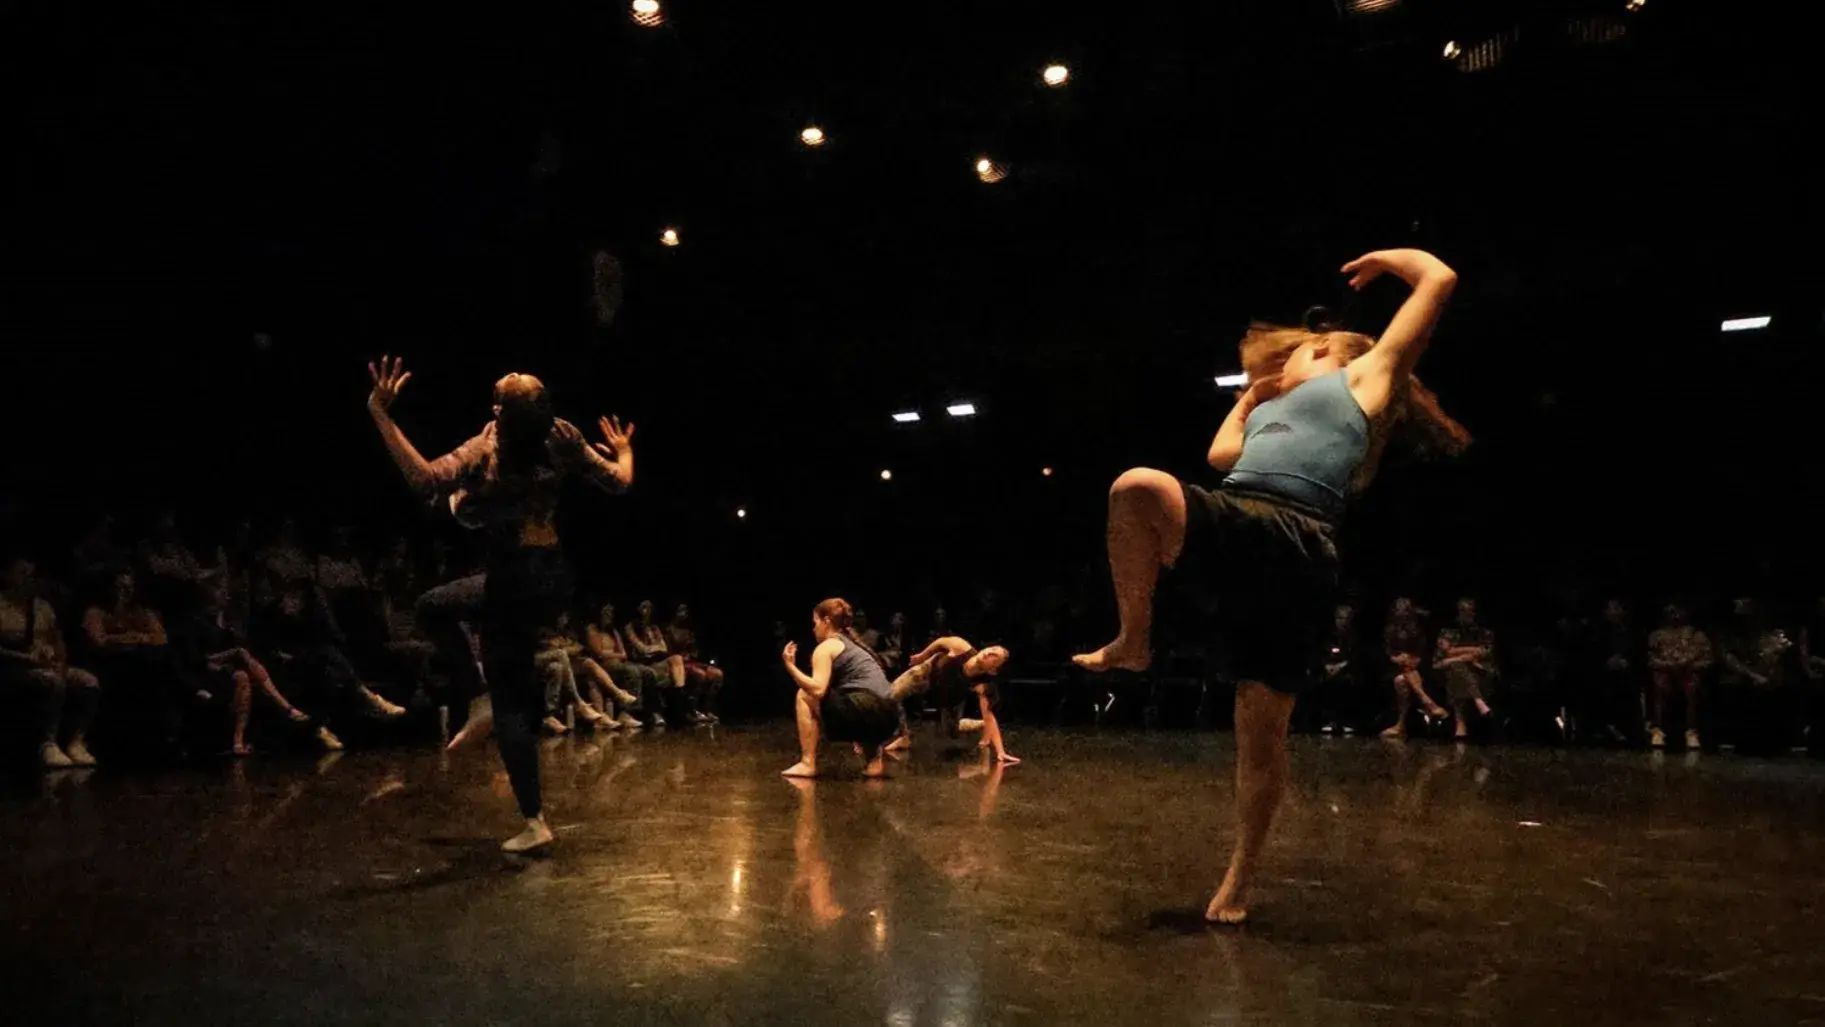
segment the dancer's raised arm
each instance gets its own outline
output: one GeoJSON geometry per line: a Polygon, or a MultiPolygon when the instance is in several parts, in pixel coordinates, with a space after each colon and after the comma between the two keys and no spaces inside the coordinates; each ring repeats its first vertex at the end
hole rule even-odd
{"type": "Polygon", "coordinates": [[[569,469],[605,491],[619,493],[631,488],[634,480],[634,456],[631,442],[636,426],[630,423],[623,427],[618,417],[604,416],[598,420],[604,441],[592,444],[586,441],[579,430],[566,421],[557,420],[555,436],[563,446],[569,469]]]}
{"type": "Polygon", "coordinates": [[[403,370],[402,359],[383,356],[378,363],[368,364],[373,385],[367,401],[367,408],[378,429],[389,454],[412,488],[419,491],[431,491],[436,484],[432,466],[417,450],[390,415],[390,408],[412,373],[403,370]]]}
{"type": "Polygon", "coordinates": [[[1435,255],[1416,249],[1395,249],[1371,252],[1344,265],[1341,272],[1351,275],[1350,287],[1360,290],[1383,274],[1395,274],[1413,289],[1371,351],[1349,364],[1351,390],[1366,414],[1372,419],[1386,409],[1397,388],[1403,387],[1429,342],[1432,332],[1457,285],[1457,274],[1435,255]]]}

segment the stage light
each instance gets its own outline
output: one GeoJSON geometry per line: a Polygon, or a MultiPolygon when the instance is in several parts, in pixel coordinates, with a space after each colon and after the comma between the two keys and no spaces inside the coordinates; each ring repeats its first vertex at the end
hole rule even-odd
{"type": "Polygon", "coordinates": [[[1756,330],[1768,327],[1771,323],[1771,316],[1756,316],[1740,318],[1727,319],[1722,322],[1721,327],[1722,332],[1732,332],[1756,330]]]}
{"type": "Polygon", "coordinates": [[[981,181],[992,184],[1001,181],[1007,177],[1008,172],[1005,166],[994,161],[986,155],[978,158],[974,165],[976,174],[981,181]]]}
{"type": "Polygon", "coordinates": [[[825,134],[819,126],[811,125],[801,131],[800,138],[804,145],[815,148],[823,145],[826,140],[825,134]]]}
{"type": "Polygon", "coordinates": [[[651,28],[662,26],[664,22],[664,15],[658,0],[632,0],[631,7],[631,15],[636,24],[651,28]]]}
{"type": "Polygon", "coordinates": [[[1215,378],[1215,384],[1219,387],[1245,387],[1249,384],[1246,372],[1226,375],[1220,375],[1215,378]]]}
{"type": "Polygon", "coordinates": [[[1387,10],[1397,5],[1398,0],[1348,0],[1347,7],[1351,14],[1371,14],[1387,10]]]}
{"type": "Polygon", "coordinates": [[[1624,7],[1630,12],[1637,12],[1645,8],[1646,0],[1628,0],[1624,7]]]}
{"type": "Polygon", "coordinates": [[[680,243],[680,238],[676,228],[668,227],[662,231],[660,238],[661,243],[668,247],[677,247],[680,243]]]}
{"type": "Polygon", "coordinates": [[[1054,476],[1054,467],[1046,466],[1041,469],[1042,476],[1048,478],[1054,476]]]}
{"type": "Polygon", "coordinates": [[[957,418],[963,418],[975,415],[977,411],[973,404],[965,402],[953,404],[946,407],[947,414],[957,418]]]}
{"type": "Polygon", "coordinates": [[[1449,41],[1444,45],[1443,52],[1443,58],[1447,60],[1453,60],[1459,57],[1462,52],[1460,45],[1455,41],[1449,41]]]}
{"type": "Polygon", "coordinates": [[[1067,66],[1055,63],[1045,67],[1042,73],[1042,78],[1047,87],[1059,87],[1065,85],[1069,78],[1069,70],[1067,66]]]}
{"type": "Polygon", "coordinates": [[[893,481],[893,473],[891,469],[884,469],[880,471],[880,477],[882,481],[893,481]]]}
{"type": "Polygon", "coordinates": [[[905,411],[892,414],[892,419],[897,423],[905,424],[912,423],[918,423],[921,419],[921,415],[916,411],[905,411]]]}
{"type": "Polygon", "coordinates": [[[736,519],[744,520],[747,516],[747,510],[744,508],[737,508],[735,512],[736,519]]]}

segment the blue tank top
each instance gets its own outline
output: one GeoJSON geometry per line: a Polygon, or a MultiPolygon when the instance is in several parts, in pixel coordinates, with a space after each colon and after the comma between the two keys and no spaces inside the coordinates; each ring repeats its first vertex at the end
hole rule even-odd
{"type": "Polygon", "coordinates": [[[1369,421],[1348,387],[1347,371],[1342,370],[1303,382],[1287,393],[1259,404],[1246,419],[1242,452],[1224,484],[1285,497],[1335,518],[1343,513],[1350,481],[1366,457],[1369,440],[1369,421]]]}
{"type": "Polygon", "coordinates": [[[837,691],[866,691],[884,699],[891,698],[891,687],[880,664],[865,651],[846,638],[835,636],[844,646],[833,660],[831,681],[829,687],[837,691]]]}

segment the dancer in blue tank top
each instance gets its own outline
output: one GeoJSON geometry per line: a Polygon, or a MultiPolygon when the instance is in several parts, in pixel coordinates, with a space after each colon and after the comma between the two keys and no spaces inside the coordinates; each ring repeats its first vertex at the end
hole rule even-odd
{"type": "Polygon", "coordinates": [[[1238,687],[1235,708],[1239,835],[1225,876],[1205,911],[1208,921],[1233,924],[1247,919],[1250,881],[1288,777],[1286,734],[1296,695],[1309,682],[1336,599],[1339,572],[1334,530],[1350,495],[1371,477],[1390,423],[1410,413],[1424,414],[1453,446],[1468,441],[1410,376],[1456,284],[1456,274],[1436,257],[1416,249],[1374,251],[1342,267],[1357,290],[1386,273],[1404,280],[1413,290],[1378,341],[1357,333],[1255,327],[1241,343],[1249,384],[1211,443],[1207,461],[1229,476],[1214,493],[1150,469],[1131,469],[1116,480],[1110,492],[1107,542],[1120,619],[1119,635],[1108,646],[1073,658],[1085,671],[1143,670],[1150,666],[1154,589],[1164,569],[1183,582],[1221,594],[1216,631],[1238,687]]]}

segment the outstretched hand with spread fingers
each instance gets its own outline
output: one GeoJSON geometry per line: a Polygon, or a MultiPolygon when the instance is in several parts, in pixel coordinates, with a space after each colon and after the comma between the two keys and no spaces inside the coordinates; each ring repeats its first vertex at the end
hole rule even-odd
{"type": "Polygon", "coordinates": [[[413,374],[403,370],[403,358],[383,356],[378,363],[370,361],[368,365],[372,382],[372,388],[368,401],[369,410],[377,414],[386,412],[413,374]]]}
{"type": "Polygon", "coordinates": [[[605,441],[600,444],[616,456],[630,449],[636,426],[630,421],[624,428],[617,416],[601,416],[599,420],[599,428],[605,441]]]}

